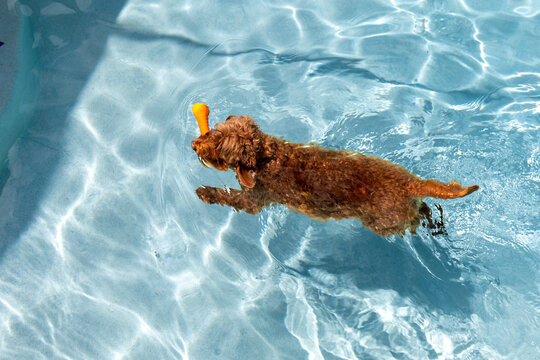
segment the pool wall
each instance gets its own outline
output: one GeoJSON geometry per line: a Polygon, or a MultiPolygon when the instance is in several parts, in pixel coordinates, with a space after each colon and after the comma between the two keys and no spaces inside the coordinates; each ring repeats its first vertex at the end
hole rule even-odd
{"type": "MultiPolygon", "coordinates": [[[[17,74],[12,89],[11,94],[4,100],[6,105],[2,110],[0,114],[0,190],[8,176],[7,166],[8,154],[10,149],[19,136],[27,129],[35,115],[39,98],[39,71],[40,67],[39,54],[39,48],[33,45],[34,42],[31,18],[28,16],[20,16],[19,46],[17,52],[18,65],[17,74]]],[[[8,52],[8,56],[13,55],[8,52]]]]}

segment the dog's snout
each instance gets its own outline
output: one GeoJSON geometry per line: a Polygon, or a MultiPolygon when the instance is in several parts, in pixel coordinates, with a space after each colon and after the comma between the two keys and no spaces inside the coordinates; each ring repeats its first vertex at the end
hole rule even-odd
{"type": "Polygon", "coordinates": [[[194,139],[191,143],[191,146],[193,150],[196,150],[196,143],[194,139]]]}

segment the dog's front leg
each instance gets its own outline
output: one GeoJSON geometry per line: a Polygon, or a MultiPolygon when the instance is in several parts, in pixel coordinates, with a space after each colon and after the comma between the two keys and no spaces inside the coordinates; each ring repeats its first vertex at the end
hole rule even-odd
{"type": "Polygon", "coordinates": [[[202,201],[208,204],[217,204],[230,206],[239,211],[244,211],[251,214],[256,214],[263,208],[251,198],[249,192],[247,191],[232,189],[221,189],[219,188],[202,186],[202,187],[197,188],[196,193],[202,201]]]}

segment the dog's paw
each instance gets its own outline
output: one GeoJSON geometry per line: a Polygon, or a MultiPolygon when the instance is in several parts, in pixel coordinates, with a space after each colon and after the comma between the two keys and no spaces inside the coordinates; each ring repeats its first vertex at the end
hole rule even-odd
{"type": "Polygon", "coordinates": [[[196,192],[197,196],[205,203],[207,204],[211,204],[215,203],[216,193],[216,188],[210,187],[206,187],[202,186],[198,188],[197,187],[196,192]]]}

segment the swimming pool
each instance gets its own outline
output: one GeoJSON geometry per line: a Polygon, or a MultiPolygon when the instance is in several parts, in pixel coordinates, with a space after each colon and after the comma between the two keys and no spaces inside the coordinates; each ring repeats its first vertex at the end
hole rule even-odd
{"type": "Polygon", "coordinates": [[[9,2],[10,11],[22,17],[32,41],[19,43],[39,58],[13,87],[29,84],[36,108],[16,107],[15,114],[27,120],[10,147],[6,178],[0,197],[0,358],[19,359],[537,359],[540,352],[539,308],[540,208],[540,5],[533,1],[333,1],[287,1],[231,3],[216,1],[135,0],[123,2],[79,0],[74,2],[44,1],[9,2]],[[265,132],[299,142],[315,141],[329,148],[344,148],[380,156],[402,165],[421,176],[481,185],[479,191],[466,198],[442,202],[449,235],[431,236],[425,230],[414,236],[379,238],[354,220],[320,223],[276,205],[255,216],[201,203],[193,191],[201,184],[238,187],[234,174],[203,168],[189,145],[199,132],[189,107],[200,100],[211,106],[211,125],[233,114],[251,114],[265,132]],[[36,88],[24,80],[37,76],[36,88]]]}

